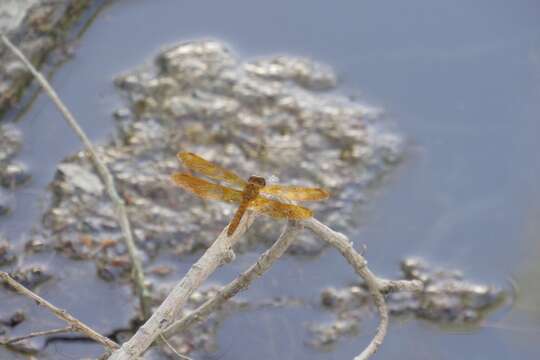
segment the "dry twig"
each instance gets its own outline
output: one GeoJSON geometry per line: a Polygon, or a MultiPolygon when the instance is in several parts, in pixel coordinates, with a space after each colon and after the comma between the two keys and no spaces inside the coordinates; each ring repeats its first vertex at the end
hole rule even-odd
{"type": "Polygon", "coordinates": [[[4,341],[0,341],[0,344],[5,345],[9,345],[28,339],[45,336],[58,334],[63,333],[67,333],[76,331],[71,325],[66,327],[60,328],[42,331],[33,332],[22,336],[10,338],[4,341]]]}
{"type": "MultiPolygon", "coordinates": [[[[227,227],[212,245],[191,268],[186,275],[175,287],[156,311],[128,342],[124,343],[121,348],[114,352],[109,359],[134,359],[140,356],[152,343],[161,334],[184,329],[206,316],[221,304],[247,286],[270,267],[276,259],[283,255],[299,230],[297,227],[288,227],[282,235],[279,247],[273,247],[263,254],[257,263],[228,285],[213,299],[204,304],[192,314],[173,324],[174,320],[192,292],[200,286],[204,280],[222,264],[231,260],[234,256],[232,247],[251,224],[254,216],[245,216],[240,228],[230,237],[226,236],[227,227]]],[[[380,324],[374,337],[366,348],[354,360],[366,360],[378,350],[382,343],[386,334],[389,320],[388,312],[383,293],[400,290],[411,291],[420,291],[423,285],[417,281],[396,281],[377,278],[367,267],[367,262],[360,253],[356,252],[348,238],[344,235],[334,231],[315,219],[308,219],[301,223],[338,250],[355,270],[364,280],[379,312],[380,324]]],[[[124,202],[117,193],[112,175],[101,161],[91,143],[74,118],[44,77],[40,74],[26,58],[3,34],[1,39],[23,62],[36,78],[59,109],[68,123],[75,131],[84,144],[91,157],[112,201],[116,207],[116,211],[132,263],[135,283],[143,314],[146,318],[150,312],[141,263],[138,258],[124,202]]],[[[107,339],[108,343],[104,343],[104,338],[66,313],[38,297],[41,301],[35,300],[52,310],[56,315],[71,324],[76,321],[73,325],[77,331],[82,332],[110,348],[118,347],[115,343],[107,339]]],[[[16,284],[32,294],[37,296],[16,282],[16,284]]],[[[0,273],[4,279],[4,274],[13,281],[6,273],[0,273]]]]}
{"type": "Polygon", "coordinates": [[[368,345],[354,360],[365,360],[372,356],[380,347],[387,332],[389,317],[388,311],[382,291],[402,289],[418,291],[422,289],[421,283],[402,281],[391,281],[378,279],[367,267],[367,262],[360,253],[354,250],[353,243],[343,234],[335,231],[313,218],[303,221],[304,226],[312,231],[321,238],[337,249],[346,259],[356,272],[359,275],[363,278],[378,310],[380,318],[380,322],[376,334],[368,345]]]}
{"type": "MultiPolygon", "coordinates": [[[[378,333],[370,345],[355,360],[367,359],[376,352],[386,333],[388,314],[382,294],[397,291],[421,291],[423,286],[419,280],[393,280],[381,279],[372,274],[367,267],[367,263],[359,253],[355,251],[350,242],[345,235],[335,232],[313,218],[304,222],[314,233],[338,249],[365,281],[381,315],[381,322],[378,333]]],[[[240,291],[248,287],[255,278],[259,277],[272,266],[275,261],[284,254],[300,230],[300,227],[288,227],[272,247],[263,254],[256,263],[237,278],[227,285],[213,298],[209,300],[194,311],[171,325],[164,332],[166,336],[185,330],[195,323],[203,320],[226,301],[234,296],[240,291]]]]}
{"type": "Polygon", "coordinates": [[[178,316],[182,307],[187,301],[190,295],[221,265],[234,260],[234,253],[232,248],[242,236],[252,223],[255,217],[253,213],[248,212],[242,219],[240,224],[232,236],[227,236],[227,226],[213,243],[190,269],[181,281],[177,284],[150,318],[138,330],[132,338],[125,343],[109,357],[109,360],[116,360],[137,359],[154,341],[165,329],[169,327],[178,316]]]}
{"type": "Polygon", "coordinates": [[[117,349],[119,345],[95,331],[77,319],[65,310],[58,308],[36,294],[19,283],[6,273],[0,271],[0,279],[21,294],[35,301],[39,305],[46,307],[49,310],[58,318],[68,323],[73,330],[74,331],[81,333],[99,343],[109,349],[117,349]]]}
{"type": "Polygon", "coordinates": [[[292,243],[302,228],[297,222],[289,221],[284,230],[276,242],[266,251],[260,256],[256,263],[231,282],[222,288],[216,296],[204,303],[194,311],[175,322],[166,329],[164,331],[165,336],[169,336],[175,333],[180,332],[190,327],[195,323],[203,320],[221,305],[241,291],[245,289],[250,285],[252,281],[261,276],[283,255],[292,243]]]}
{"type": "MultiPolygon", "coordinates": [[[[170,335],[175,332],[183,330],[203,319],[227,300],[249,285],[256,278],[262,275],[278,258],[282,256],[300,229],[297,224],[287,227],[276,243],[260,257],[256,263],[232,282],[227,285],[212,299],[208,301],[189,315],[171,324],[171,319],[175,319],[181,306],[186,302],[189,296],[218,266],[226,251],[220,243],[226,240],[226,227],[214,243],[168,296],[150,320],[141,327],[133,337],[111,356],[109,360],[128,359],[136,359],[147,349],[156,338],[162,334],[170,335]]],[[[380,318],[380,324],[374,337],[365,349],[354,360],[365,360],[372,356],[380,347],[386,334],[389,320],[388,312],[383,294],[392,291],[422,291],[422,284],[417,281],[400,280],[396,281],[377,278],[368,268],[367,262],[360,253],[355,250],[348,238],[344,235],[335,231],[313,218],[299,222],[311,230],[322,239],[339,250],[349,263],[364,280],[379,312],[380,318]]],[[[234,236],[240,236],[247,228],[243,225],[241,233],[237,231],[234,236]]],[[[235,243],[237,239],[229,242],[229,246],[235,243]]]]}
{"type": "Polygon", "coordinates": [[[132,265],[133,277],[137,294],[140,302],[143,318],[147,318],[150,314],[150,308],[149,299],[145,285],[144,275],[142,267],[133,238],[130,224],[128,219],[124,201],[119,196],[115,186],[114,178],[106,166],[99,157],[93,145],[72,114],[46,79],[31,63],[26,57],[3,33],[1,37],[6,46],[22,61],[37,80],[65,118],[68,124],[82,141],[102,180],[109,196],[114,205],[132,265]]]}

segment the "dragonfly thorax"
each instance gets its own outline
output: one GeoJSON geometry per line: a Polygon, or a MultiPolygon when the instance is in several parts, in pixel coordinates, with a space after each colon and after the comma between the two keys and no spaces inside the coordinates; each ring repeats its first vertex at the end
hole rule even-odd
{"type": "Polygon", "coordinates": [[[250,176],[248,180],[248,183],[254,185],[259,188],[262,188],[266,186],[266,182],[264,178],[262,177],[257,176],[253,175],[254,176],[250,176]]]}

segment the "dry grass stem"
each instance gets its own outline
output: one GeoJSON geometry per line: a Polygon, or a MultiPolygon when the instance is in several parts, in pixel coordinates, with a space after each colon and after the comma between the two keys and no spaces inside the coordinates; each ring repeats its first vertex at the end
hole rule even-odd
{"type": "Polygon", "coordinates": [[[149,298],[146,291],[143,269],[141,264],[133,238],[130,223],[128,219],[124,201],[119,196],[115,186],[114,178],[106,166],[100,159],[93,145],[74,117],[44,76],[36,69],[26,57],[5,35],[1,35],[2,40],[5,44],[26,66],[33,75],[62,114],[66,121],[83,143],[93,162],[100,177],[104,184],[108,194],[115,207],[116,212],[132,265],[133,278],[137,294],[139,298],[142,313],[144,318],[147,318],[150,314],[149,298]]]}

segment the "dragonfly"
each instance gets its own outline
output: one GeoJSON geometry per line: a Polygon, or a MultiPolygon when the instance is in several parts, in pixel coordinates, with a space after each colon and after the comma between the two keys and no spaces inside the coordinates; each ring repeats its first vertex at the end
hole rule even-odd
{"type": "Polygon", "coordinates": [[[234,173],[191,152],[179,152],[177,156],[189,170],[199,173],[211,179],[225,182],[237,188],[237,189],[211,182],[186,172],[176,172],[171,175],[172,181],[178,186],[204,199],[218,200],[239,205],[228,226],[227,233],[229,237],[234,234],[242,218],[248,209],[278,219],[302,220],[313,216],[312,210],[302,206],[291,204],[268,198],[268,195],[279,198],[296,201],[320,201],[328,198],[329,194],[325,189],[314,187],[305,187],[293,185],[267,184],[263,177],[253,175],[246,180],[234,173]]]}

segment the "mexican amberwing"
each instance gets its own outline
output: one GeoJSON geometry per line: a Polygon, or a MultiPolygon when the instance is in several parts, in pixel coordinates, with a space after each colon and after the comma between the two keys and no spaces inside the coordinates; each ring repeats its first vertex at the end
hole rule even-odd
{"type": "Polygon", "coordinates": [[[176,155],[188,169],[198,172],[214,180],[222,180],[243,190],[238,190],[212,183],[186,173],[174,173],[171,177],[175,184],[193,193],[202,198],[222,201],[239,204],[238,208],[228,227],[227,235],[231,236],[237,228],[244,213],[249,209],[276,218],[284,218],[297,220],[310,218],[313,214],[309,208],[284,203],[261,196],[260,193],[271,195],[291,200],[306,201],[316,201],[328,198],[329,193],[321,188],[315,188],[272,184],[267,186],[264,178],[257,176],[252,176],[246,181],[234,173],[204,159],[196,154],[188,152],[180,152],[176,155]]]}

